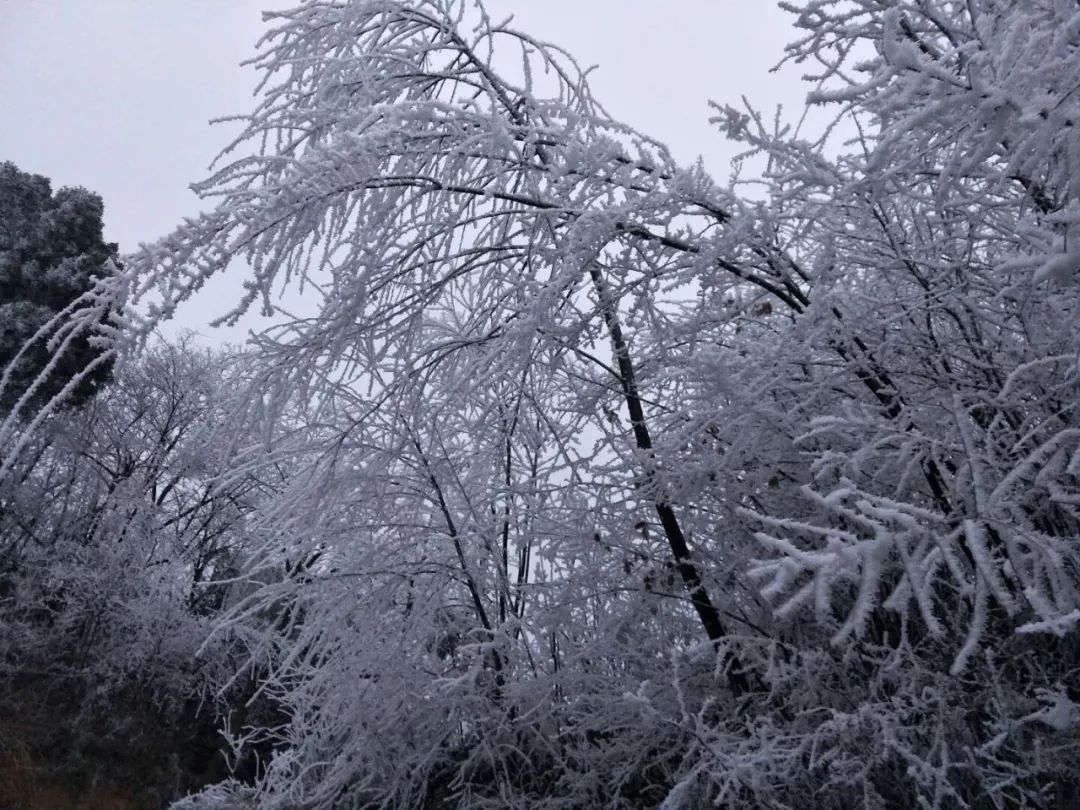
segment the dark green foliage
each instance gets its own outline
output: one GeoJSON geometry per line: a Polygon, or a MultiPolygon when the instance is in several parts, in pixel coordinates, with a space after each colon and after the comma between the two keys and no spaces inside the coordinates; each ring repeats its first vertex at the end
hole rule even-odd
{"type": "MultiPolygon", "coordinates": [[[[100,197],[82,188],[62,188],[53,194],[48,178],[20,171],[13,163],[0,163],[0,368],[6,368],[38,329],[92,286],[96,277],[104,274],[107,261],[117,257],[117,245],[103,241],[102,226],[103,203],[100,197]]],[[[30,406],[38,406],[55,396],[71,378],[99,355],[100,350],[83,334],[61,355],[55,368],[34,392],[30,406]]],[[[0,395],[0,414],[10,411],[48,363],[53,354],[43,340],[38,340],[14,367],[11,383],[0,395]]],[[[77,386],[68,402],[76,406],[87,401],[110,376],[111,363],[101,365],[77,386]]]]}

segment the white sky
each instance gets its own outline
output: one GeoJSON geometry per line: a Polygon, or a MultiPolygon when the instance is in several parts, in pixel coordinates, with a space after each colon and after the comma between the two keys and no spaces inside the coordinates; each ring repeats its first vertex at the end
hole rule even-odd
{"type": "MultiPolygon", "coordinates": [[[[204,175],[208,164],[227,140],[228,130],[207,125],[211,118],[249,110],[256,73],[238,64],[251,55],[263,27],[260,10],[283,5],[279,0],[0,0],[0,159],[54,179],[54,186],[82,185],[102,195],[106,206],[106,235],[126,253],[169,232],[181,220],[205,207],[186,186],[204,175]]],[[[514,16],[518,28],[567,48],[584,65],[598,65],[591,79],[595,95],[614,116],[668,144],[680,161],[689,162],[701,155],[720,181],[726,179],[734,152],[709,123],[708,99],[736,104],[743,94],[765,110],[780,102],[795,116],[807,88],[799,82],[797,68],[769,75],[793,35],[789,15],[777,9],[774,0],[487,0],[491,17],[514,16]]],[[[192,327],[206,320],[200,311],[185,314],[192,327]]]]}

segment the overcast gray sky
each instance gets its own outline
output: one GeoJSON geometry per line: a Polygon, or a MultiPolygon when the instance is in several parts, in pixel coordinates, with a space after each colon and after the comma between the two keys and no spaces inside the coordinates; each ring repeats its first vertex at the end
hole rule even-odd
{"type": "MultiPolygon", "coordinates": [[[[207,125],[211,118],[249,110],[256,73],[238,64],[250,56],[263,29],[260,10],[291,5],[277,0],[0,0],[0,158],[53,179],[55,185],[82,185],[102,195],[106,204],[106,233],[125,253],[170,231],[183,218],[203,208],[187,184],[204,176],[207,166],[227,140],[228,130],[207,125]]],[[[513,14],[518,28],[567,48],[582,64],[599,66],[591,78],[595,94],[614,116],[661,140],[685,163],[701,155],[720,180],[726,179],[733,150],[708,122],[707,100],[735,103],[744,94],[764,109],[781,102],[795,113],[806,91],[795,68],[769,75],[792,34],[789,15],[777,9],[774,0],[488,0],[486,5],[493,18],[513,14]]]]}

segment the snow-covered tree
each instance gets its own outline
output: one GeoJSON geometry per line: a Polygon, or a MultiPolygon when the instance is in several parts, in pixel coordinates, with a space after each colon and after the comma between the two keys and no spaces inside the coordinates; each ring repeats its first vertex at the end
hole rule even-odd
{"type": "Polygon", "coordinates": [[[217,699],[218,690],[234,675],[243,640],[221,637],[211,646],[203,646],[232,580],[241,576],[248,535],[245,518],[278,482],[233,470],[226,436],[233,437],[230,416],[244,357],[197,349],[186,338],[175,344],[156,343],[134,362],[119,365],[110,386],[79,410],[59,412],[37,432],[0,491],[0,758],[6,769],[25,756],[43,776],[82,786],[99,782],[132,790],[159,790],[158,802],[205,783],[207,775],[226,773],[217,730],[221,720],[251,696],[233,688],[217,699]],[[232,471],[228,482],[218,478],[224,468],[232,471]]]}
{"type": "MultiPolygon", "coordinates": [[[[54,194],[47,178],[20,171],[13,163],[0,163],[0,366],[7,367],[0,391],[0,412],[6,414],[28,393],[31,404],[40,405],[57,395],[74,377],[103,353],[101,347],[92,343],[87,334],[78,335],[64,353],[55,353],[39,333],[58,314],[95,285],[95,279],[108,273],[107,263],[117,257],[117,245],[104,242],[102,234],[103,205],[100,197],[81,188],[61,188],[54,194]],[[27,390],[52,359],[53,363],[34,390],[27,390]]],[[[108,378],[111,365],[104,357],[79,379],[65,401],[75,404],[87,401],[108,378]]]]}
{"type": "Polygon", "coordinates": [[[802,34],[788,58],[816,66],[810,102],[835,107],[838,124],[815,141],[765,125],[756,110],[718,107],[718,125],[765,161],[764,191],[742,197],[605,113],[572,58],[461,0],[316,0],[274,15],[255,62],[263,71],[260,100],[214,175],[196,186],[214,208],[128,260],[114,287],[128,293],[127,331],[136,341],[237,258],[250,266],[247,294],[229,318],[258,304],[279,323],[254,340],[219,483],[277,475],[275,490],[245,517],[250,538],[216,630],[251,653],[237,672],[283,712],[229,726],[238,751],[249,741],[273,752],[252,781],[222,783],[181,806],[336,807],[1065,807],[1077,784],[1080,712],[1080,606],[1075,239],[1080,16],[1064,0],[822,0],[790,6],[802,34]]]}
{"type": "Polygon", "coordinates": [[[798,499],[750,505],[760,524],[757,536],[769,553],[749,570],[786,619],[814,616],[823,641],[800,656],[831,650],[809,697],[826,722],[801,742],[831,763],[816,779],[868,790],[865,802],[970,806],[1062,806],[1076,779],[1075,740],[1080,679],[1077,479],[1077,297],[1070,240],[1077,188],[1074,88],[1080,64],[1075,8],[1063,3],[804,3],[796,17],[806,36],[789,48],[792,59],[821,66],[811,102],[836,105],[854,139],[842,150],[768,131],[757,116],[726,108],[720,118],[728,133],[768,155],[768,202],[752,209],[762,254],[804,270],[808,303],[787,332],[781,361],[759,385],[786,404],[789,430],[802,457],[798,499]]]}

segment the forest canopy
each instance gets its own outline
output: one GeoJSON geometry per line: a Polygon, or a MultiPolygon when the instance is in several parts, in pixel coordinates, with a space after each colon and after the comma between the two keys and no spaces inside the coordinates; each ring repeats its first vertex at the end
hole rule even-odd
{"type": "Polygon", "coordinates": [[[63,335],[99,330],[99,357],[117,362],[117,379],[86,413],[62,412],[63,390],[33,418],[0,423],[0,614],[13,704],[45,660],[91,690],[71,693],[74,714],[115,741],[120,706],[142,718],[196,718],[159,796],[179,810],[219,808],[1067,808],[1080,787],[1080,291],[1079,13],[1063,0],[807,0],[787,4],[795,29],[785,57],[808,71],[808,103],[831,111],[835,125],[814,137],[744,106],[713,105],[715,126],[765,167],[752,189],[677,162],[663,144],[608,116],[573,57],[487,14],[471,0],[313,0],[271,14],[253,63],[262,73],[256,103],[211,175],[194,186],[210,208],[117,264],[64,313],[63,335]],[[214,275],[246,272],[245,293],[226,320],[257,307],[275,321],[240,350],[215,353],[155,342],[153,332],[214,275]],[[115,589],[101,602],[103,570],[115,589]]]}

